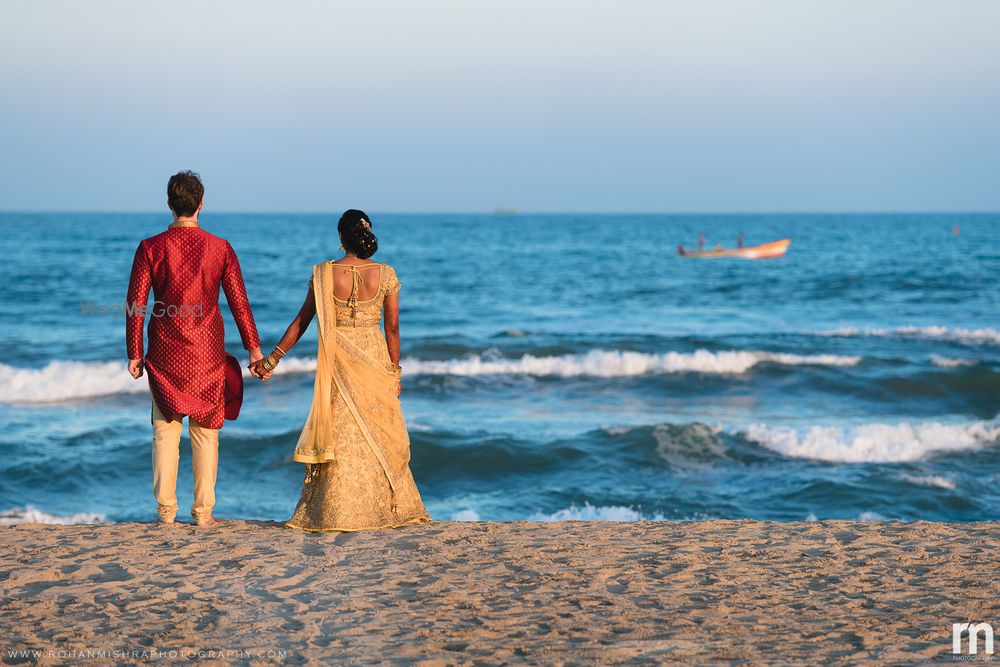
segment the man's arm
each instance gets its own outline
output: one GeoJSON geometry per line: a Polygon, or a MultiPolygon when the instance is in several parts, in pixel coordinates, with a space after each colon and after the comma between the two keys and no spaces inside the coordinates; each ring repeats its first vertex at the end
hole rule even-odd
{"type": "Polygon", "coordinates": [[[126,298],[126,348],[128,359],[128,369],[131,375],[137,379],[143,375],[144,338],[143,327],[145,319],[145,313],[149,294],[151,287],[151,276],[149,264],[146,257],[144,245],[140,242],[134,257],[126,298]]]}
{"type": "Polygon", "coordinates": [[[227,242],[225,264],[223,273],[222,286],[232,313],[240,333],[244,348],[249,351],[251,364],[262,358],[259,337],[247,295],[241,270],[237,256],[231,245],[227,242]]]}

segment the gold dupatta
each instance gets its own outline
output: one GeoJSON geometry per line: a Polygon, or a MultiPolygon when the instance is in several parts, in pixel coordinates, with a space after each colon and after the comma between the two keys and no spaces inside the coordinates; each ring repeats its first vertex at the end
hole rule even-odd
{"type": "Polygon", "coordinates": [[[338,332],[337,309],[333,291],[333,264],[327,263],[314,265],[313,284],[319,339],[313,401],[305,424],[295,449],[294,460],[303,463],[320,463],[336,460],[335,411],[347,410],[358,426],[366,442],[381,466],[393,491],[400,475],[406,470],[410,455],[408,434],[397,394],[398,376],[384,364],[373,359],[342,333],[338,332]]]}

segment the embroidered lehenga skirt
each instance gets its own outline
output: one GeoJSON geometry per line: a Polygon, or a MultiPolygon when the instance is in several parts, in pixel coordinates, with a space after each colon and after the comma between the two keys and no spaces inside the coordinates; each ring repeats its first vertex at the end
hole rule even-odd
{"type": "Polygon", "coordinates": [[[311,412],[295,452],[294,459],[306,464],[301,498],[287,526],[308,531],[349,531],[397,527],[430,521],[409,467],[409,441],[384,336],[380,326],[383,297],[400,286],[391,267],[382,264],[379,288],[375,298],[352,306],[333,297],[329,264],[316,266],[313,277],[320,333],[317,375],[311,412]]]}

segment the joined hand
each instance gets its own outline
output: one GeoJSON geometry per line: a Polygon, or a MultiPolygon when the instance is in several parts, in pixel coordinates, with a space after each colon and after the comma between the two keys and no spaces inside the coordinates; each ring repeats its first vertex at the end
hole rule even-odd
{"type": "Polygon", "coordinates": [[[250,362],[248,365],[251,375],[259,379],[265,379],[263,376],[264,373],[261,364],[264,358],[262,353],[260,347],[255,347],[249,351],[250,357],[250,362]]]}
{"type": "Polygon", "coordinates": [[[263,365],[263,358],[250,363],[249,367],[251,375],[263,381],[267,381],[274,371],[269,372],[264,370],[263,365]]]}

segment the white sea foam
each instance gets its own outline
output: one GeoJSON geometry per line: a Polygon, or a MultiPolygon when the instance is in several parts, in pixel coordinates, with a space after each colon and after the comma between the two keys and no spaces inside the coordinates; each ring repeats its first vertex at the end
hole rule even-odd
{"type": "Polygon", "coordinates": [[[916,461],[933,452],[972,450],[1000,442],[1000,423],[993,421],[964,424],[943,424],[935,422],[916,424],[903,423],[897,424],[871,423],[847,430],[836,427],[815,426],[803,431],[782,427],[774,427],[763,424],[752,424],[739,431],[748,439],[787,456],[834,462],[899,462],[916,461]]]}
{"type": "Polygon", "coordinates": [[[904,337],[936,339],[958,342],[966,344],[979,344],[1000,345],[1000,331],[992,328],[966,329],[941,326],[903,326],[894,328],[870,328],[842,327],[830,330],[814,332],[814,335],[836,337],[857,337],[861,336],[880,337],[904,337]]]}
{"type": "Polygon", "coordinates": [[[449,375],[458,376],[513,375],[571,377],[621,377],[663,373],[742,374],[759,364],[852,366],[860,363],[861,357],[823,354],[815,355],[786,354],[756,351],[730,351],[712,352],[702,349],[691,353],[670,352],[659,354],[609,350],[594,350],[586,354],[543,357],[525,355],[517,359],[502,359],[481,355],[470,356],[465,358],[437,361],[406,359],[403,363],[406,375],[449,375]]]}
{"type": "MultiPolygon", "coordinates": [[[[550,513],[537,512],[527,517],[527,521],[551,522],[568,521],[607,521],[618,522],[641,521],[667,521],[666,517],[659,513],[648,515],[644,514],[638,509],[628,506],[596,506],[586,502],[581,506],[573,504],[566,508],[550,513]]],[[[482,520],[478,512],[469,508],[451,513],[450,520],[456,521],[478,521],[482,520]]],[[[688,520],[704,520],[712,518],[706,515],[697,515],[688,520]]]]}
{"type": "MultiPolygon", "coordinates": [[[[856,519],[858,521],[889,521],[892,520],[876,512],[870,511],[866,511],[859,514],[856,519]]],[[[806,522],[818,522],[819,520],[814,513],[810,512],[805,519],[806,522]]]]}
{"type": "Polygon", "coordinates": [[[955,482],[945,477],[938,475],[916,476],[906,475],[902,475],[901,479],[915,485],[939,488],[947,490],[955,490],[956,486],[955,482]]]}
{"type": "Polygon", "coordinates": [[[138,393],[149,391],[146,380],[135,380],[128,374],[125,364],[116,362],[93,362],[55,361],[39,369],[21,368],[0,364],[0,375],[5,379],[0,385],[0,402],[28,401],[33,402],[54,401],[121,393],[138,393]]]}
{"type": "Polygon", "coordinates": [[[550,514],[537,513],[528,517],[528,521],[561,521],[574,520],[597,521],[662,521],[666,518],[661,514],[646,516],[636,509],[626,506],[596,506],[586,503],[582,506],[573,505],[550,514]]]}
{"type": "Polygon", "coordinates": [[[47,513],[29,505],[22,508],[16,508],[0,512],[0,525],[5,526],[30,523],[67,525],[82,524],[94,524],[109,523],[104,515],[93,513],[82,513],[71,515],[58,515],[47,513]]]}
{"type": "MultiPolygon", "coordinates": [[[[317,361],[315,357],[293,357],[289,356],[281,360],[273,374],[277,375],[310,372],[314,372],[317,367],[317,361]]],[[[244,368],[244,376],[249,376],[249,371],[244,368]]]]}
{"type": "MultiPolygon", "coordinates": [[[[23,402],[51,402],[118,394],[143,393],[148,391],[148,384],[145,377],[135,380],[128,374],[125,363],[113,362],[54,361],[39,369],[21,368],[0,364],[0,375],[5,379],[0,385],[0,403],[23,402]]],[[[283,361],[275,372],[277,374],[311,372],[316,368],[316,358],[290,358],[283,361]]],[[[249,371],[244,367],[243,376],[249,378],[249,371]]]]}
{"type": "Polygon", "coordinates": [[[935,354],[930,357],[932,364],[939,367],[946,368],[952,368],[976,365],[978,362],[972,359],[954,358],[940,356],[935,354]]]}
{"type": "Polygon", "coordinates": [[[874,332],[884,332],[884,329],[867,329],[863,330],[856,327],[839,327],[834,329],[806,332],[807,335],[811,335],[827,337],[857,337],[863,335],[879,335],[874,332]]]}
{"type": "Polygon", "coordinates": [[[966,343],[982,343],[996,345],[1000,345],[1000,331],[990,328],[969,329],[940,326],[910,327],[900,327],[894,330],[898,335],[946,339],[966,343]]]}
{"type": "MultiPolygon", "coordinates": [[[[501,359],[490,353],[458,359],[439,361],[407,359],[403,362],[405,375],[452,375],[465,376],[500,375],[621,377],[647,374],[692,372],[722,374],[744,373],[758,364],[851,366],[859,363],[861,357],[830,355],[803,355],[750,351],[726,351],[714,353],[704,350],[688,353],[649,354],[629,351],[596,350],[587,354],[544,357],[525,355],[518,359],[501,359]]],[[[128,374],[124,362],[104,362],[54,361],[39,369],[21,368],[0,364],[0,374],[5,380],[0,386],[0,403],[23,402],[50,402],[117,394],[147,392],[148,385],[145,379],[135,380],[128,374]]],[[[288,357],[276,368],[275,375],[314,372],[318,363],[314,357],[288,357]]],[[[244,377],[250,373],[244,367],[244,377]]]]}

